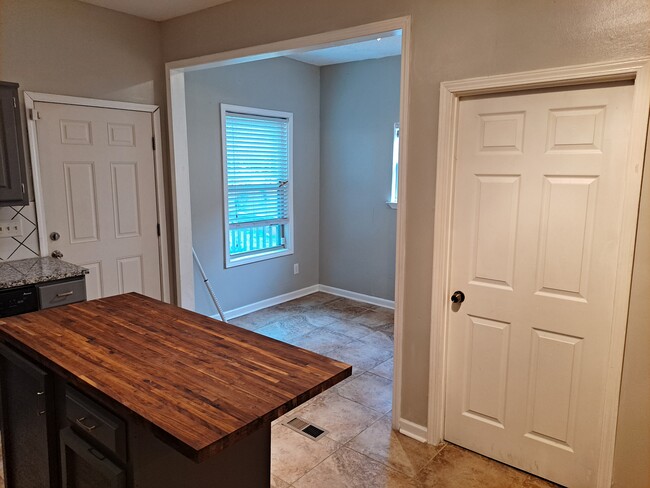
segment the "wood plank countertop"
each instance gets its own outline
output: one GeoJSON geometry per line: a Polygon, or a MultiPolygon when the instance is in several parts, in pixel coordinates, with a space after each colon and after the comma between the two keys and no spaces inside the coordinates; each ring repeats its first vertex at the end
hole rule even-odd
{"type": "Polygon", "coordinates": [[[0,339],[14,345],[74,383],[97,391],[120,404],[151,425],[162,439],[187,456],[199,462],[212,456],[236,441],[351,375],[351,366],[246,330],[135,293],[131,293],[0,319],[0,339]]]}

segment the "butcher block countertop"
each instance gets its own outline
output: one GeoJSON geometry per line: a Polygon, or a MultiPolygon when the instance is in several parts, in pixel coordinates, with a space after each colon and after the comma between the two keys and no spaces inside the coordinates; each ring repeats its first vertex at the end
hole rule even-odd
{"type": "Polygon", "coordinates": [[[131,293],[0,319],[0,340],[8,342],[78,386],[95,390],[121,405],[152,426],[162,439],[187,456],[199,462],[208,458],[278,417],[351,375],[351,366],[237,327],[135,293],[131,293]]]}

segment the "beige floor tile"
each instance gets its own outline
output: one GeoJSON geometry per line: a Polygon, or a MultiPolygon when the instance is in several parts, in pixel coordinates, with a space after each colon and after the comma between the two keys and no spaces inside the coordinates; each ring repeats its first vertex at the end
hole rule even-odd
{"type": "Polygon", "coordinates": [[[271,471],[273,476],[279,478],[290,485],[334,452],[340,446],[330,438],[324,437],[318,440],[312,440],[298,433],[283,425],[272,426],[271,451],[271,471]]]}
{"type": "Polygon", "coordinates": [[[394,341],[392,336],[379,332],[375,331],[358,340],[370,347],[381,350],[387,350],[393,353],[394,349],[394,341]]]}
{"type": "Polygon", "coordinates": [[[321,305],[318,308],[328,315],[338,319],[354,321],[354,318],[368,311],[368,308],[365,307],[363,303],[343,298],[338,299],[321,305]]]}
{"type": "Polygon", "coordinates": [[[328,431],[326,436],[340,443],[345,443],[357,435],[381,417],[381,413],[343,397],[339,396],[336,392],[330,390],[320,395],[312,402],[299,410],[300,417],[328,431]]]}
{"type": "Polygon", "coordinates": [[[365,310],[369,310],[370,305],[364,302],[362,302],[343,297],[339,297],[334,300],[327,302],[327,307],[334,309],[346,309],[352,307],[362,308],[365,310]]]}
{"type": "Polygon", "coordinates": [[[299,337],[312,332],[317,328],[300,316],[291,316],[274,322],[256,330],[257,333],[285,342],[290,342],[299,337]]]}
{"type": "Polygon", "coordinates": [[[537,477],[532,475],[528,475],[521,488],[561,488],[561,486],[546,480],[537,477]]]}
{"type": "Polygon", "coordinates": [[[385,325],[384,325],[373,327],[373,330],[381,333],[393,340],[394,336],[394,325],[392,324],[387,324],[385,325]]]}
{"type": "Polygon", "coordinates": [[[305,475],[293,485],[297,488],[394,488],[417,487],[415,483],[405,475],[350,449],[342,448],[305,475]]]}
{"type": "Polygon", "coordinates": [[[321,329],[317,329],[292,341],[293,345],[321,354],[327,355],[328,352],[336,348],[344,347],[353,341],[353,339],[349,337],[329,330],[321,329]]]}
{"type": "Polygon", "coordinates": [[[430,463],[426,465],[418,475],[417,479],[423,486],[441,488],[520,488],[528,476],[527,474],[454,445],[448,444],[442,450],[430,463]]]}
{"type": "Polygon", "coordinates": [[[394,375],[394,360],[392,356],[391,358],[384,362],[374,367],[370,372],[379,376],[392,380],[394,375]]]}
{"type": "Polygon", "coordinates": [[[384,416],[348,443],[346,447],[350,448],[403,473],[410,477],[414,477],[438,452],[442,447],[435,446],[417,441],[403,435],[392,429],[390,416],[384,416]]]}
{"type": "MultiPolygon", "coordinates": [[[[290,309],[284,310],[279,309],[279,313],[286,318],[290,317],[293,318],[302,317],[302,319],[317,327],[321,327],[333,322],[337,319],[328,313],[328,310],[321,308],[318,305],[309,307],[300,305],[297,305],[290,309]]],[[[283,306],[279,305],[275,308],[283,306]]]]}
{"type": "Polygon", "coordinates": [[[372,327],[380,326],[394,323],[394,312],[389,309],[383,309],[379,308],[379,309],[367,311],[354,318],[354,322],[367,326],[372,327]]]}
{"type": "Polygon", "coordinates": [[[348,383],[337,388],[338,395],[361,404],[384,414],[392,409],[392,380],[387,379],[367,372],[355,378],[348,383]]]}
{"type": "Polygon", "coordinates": [[[375,331],[374,329],[349,321],[334,319],[334,321],[324,326],[328,330],[345,335],[354,339],[359,339],[364,337],[375,331]]]}
{"type": "Polygon", "coordinates": [[[300,311],[308,310],[338,299],[340,297],[322,292],[317,292],[312,294],[277,305],[272,308],[279,310],[300,311]]]}
{"type": "Polygon", "coordinates": [[[326,326],[337,320],[336,318],[332,316],[321,310],[316,309],[314,310],[309,310],[296,314],[309,323],[317,327],[321,327],[326,326]]]}
{"type": "Polygon", "coordinates": [[[290,488],[291,485],[283,480],[272,474],[271,479],[270,488],[290,488]]]}
{"type": "Polygon", "coordinates": [[[327,356],[353,366],[353,374],[358,374],[369,370],[393,356],[393,350],[390,348],[378,348],[373,345],[364,342],[360,339],[351,342],[347,345],[341,348],[331,351],[327,356]]]}
{"type": "Polygon", "coordinates": [[[256,330],[279,320],[286,316],[286,313],[267,308],[239,317],[229,320],[229,323],[250,330],[256,330]]]}

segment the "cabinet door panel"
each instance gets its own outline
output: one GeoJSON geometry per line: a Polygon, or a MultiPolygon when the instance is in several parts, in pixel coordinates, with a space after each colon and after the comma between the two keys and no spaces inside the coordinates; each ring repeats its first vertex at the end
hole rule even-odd
{"type": "Polygon", "coordinates": [[[126,478],[125,471],[76,434],[69,427],[60,432],[63,488],[124,488],[126,484],[126,478]]]}
{"type": "Polygon", "coordinates": [[[0,344],[0,365],[2,377],[3,443],[7,483],[10,488],[40,488],[56,486],[56,467],[53,449],[57,449],[52,422],[54,413],[51,406],[52,392],[52,380],[51,375],[6,346],[0,344]]]}
{"type": "Polygon", "coordinates": [[[12,85],[0,85],[0,205],[18,205],[27,203],[26,195],[23,184],[25,179],[24,149],[22,143],[22,130],[20,122],[17,87],[12,85]]]}

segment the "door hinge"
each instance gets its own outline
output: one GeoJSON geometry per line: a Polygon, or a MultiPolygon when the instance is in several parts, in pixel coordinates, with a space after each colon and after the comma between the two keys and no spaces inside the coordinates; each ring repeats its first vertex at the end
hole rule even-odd
{"type": "Polygon", "coordinates": [[[13,105],[14,108],[17,108],[17,101],[15,97],[12,97],[13,105]]]}
{"type": "Polygon", "coordinates": [[[156,142],[155,137],[152,137],[152,148],[155,152],[156,148],[156,142]]]}
{"type": "Polygon", "coordinates": [[[26,192],[25,184],[23,183],[21,183],[22,194],[24,195],[26,192]]]}
{"type": "Polygon", "coordinates": [[[30,120],[35,121],[40,119],[40,114],[37,110],[33,109],[30,109],[29,112],[29,116],[30,120]]]}
{"type": "Polygon", "coordinates": [[[161,235],[161,230],[160,225],[161,224],[157,223],[157,236],[160,237],[161,235]]]}

